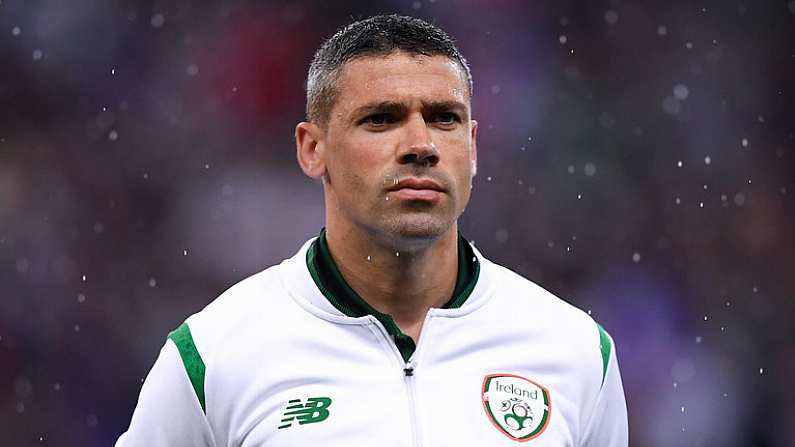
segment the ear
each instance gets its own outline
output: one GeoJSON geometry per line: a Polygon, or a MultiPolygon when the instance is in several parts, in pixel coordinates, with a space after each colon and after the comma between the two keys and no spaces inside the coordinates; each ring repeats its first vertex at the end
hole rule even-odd
{"type": "Polygon", "coordinates": [[[471,174],[473,178],[476,175],[477,171],[477,132],[478,122],[474,120],[471,120],[471,150],[470,154],[471,170],[471,174]]]}
{"type": "Polygon", "coordinates": [[[298,163],[304,173],[311,178],[320,179],[326,172],[326,168],[323,156],[325,146],[323,142],[324,134],[323,130],[315,123],[307,122],[301,122],[296,127],[295,133],[296,149],[296,154],[298,163]]]}

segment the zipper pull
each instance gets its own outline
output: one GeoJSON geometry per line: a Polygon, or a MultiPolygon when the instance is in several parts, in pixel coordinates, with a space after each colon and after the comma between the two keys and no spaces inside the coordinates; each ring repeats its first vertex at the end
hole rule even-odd
{"type": "Polygon", "coordinates": [[[406,363],[405,368],[403,369],[405,377],[410,377],[414,375],[414,362],[412,361],[408,361],[410,362],[406,363]]]}

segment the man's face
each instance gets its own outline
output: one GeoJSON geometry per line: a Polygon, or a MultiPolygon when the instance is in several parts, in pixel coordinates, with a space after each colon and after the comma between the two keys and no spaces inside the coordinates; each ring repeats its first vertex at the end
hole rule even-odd
{"type": "Polygon", "coordinates": [[[397,52],[385,57],[365,57],[346,62],[337,84],[338,94],[325,131],[322,155],[326,170],[326,204],[329,217],[341,219],[380,239],[386,239],[403,246],[435,239],[450,229],[463,211],[469,200],[476,159],[475,135],[477,123],[470,118],[470,102],[467,86],[456,63],[445,56],[415,56],[397,52]]]}

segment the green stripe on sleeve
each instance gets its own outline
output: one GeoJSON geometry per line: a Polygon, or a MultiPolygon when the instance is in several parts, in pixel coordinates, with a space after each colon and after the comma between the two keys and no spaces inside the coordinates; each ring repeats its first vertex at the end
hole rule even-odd
{"type": "Polygon", "coordinates": [[[205,369],[205,365],[196,347],[187,323],[183,323],[176,329],[169,334],[168,338],[174,342],[179,352],[187,374],[203,411],[206,414],[204,389],[205,369]]]}
{"type": "Polygon", "coordinates": [[[597,323],[598,328],[600,337],[600,349],[602,357],[603,365],[603,369],[602,384],[603,384],[606,374],[611,352],[612,348],[612,343],[611,339],[608,334],[605,330],[601,325],[597,323]]]}

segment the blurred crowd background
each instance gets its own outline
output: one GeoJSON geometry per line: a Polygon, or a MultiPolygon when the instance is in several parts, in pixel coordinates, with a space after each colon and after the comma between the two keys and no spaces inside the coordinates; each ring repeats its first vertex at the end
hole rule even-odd
{"type": "Polygon", "coordinates": [[[479,120],[479,168],[472,200],[460,223],[463,234],[490,258],[518,272],[592,314],[615,338],[628,400],[631,446],[792,446],[795,438],[795,15],[795,1],[466,0],[340,1],[264,1],[0,0],[0,445],[108,446],[126,429],[142,382],[170,331],[236,281],[289,257],[324,225],[321,186],[303,175],[295,163],[293,130],[303,118],[305,74],[315,48],[339,26],[371,14],[397,12],[426,18],[452,34],[471,64],[475,85],[473,116],[479,120]]]}

